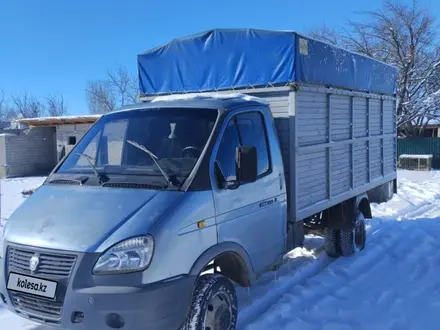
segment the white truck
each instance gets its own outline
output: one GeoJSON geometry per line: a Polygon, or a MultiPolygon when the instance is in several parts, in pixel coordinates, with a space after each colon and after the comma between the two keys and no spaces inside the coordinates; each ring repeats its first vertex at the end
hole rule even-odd
{"type": "Polygon", "coordinates": [[[387,201],[396,189],[396,129],[395,106],[396,70],[384,64],[293,33],[255,30],[215,30],[178,40],[140,55],[138,59],[142,102],[103,116],[57,166],[44,184],[10,218],[5,229],[5,248],[0,264],[0,298],[11,311],[35,321],[67,329],[135,329],[234,330],[238,313],[235,285],[249,287],[264,273],[281,265],[285,253],[303,244],[305,228],[321,229],[325,237],[326,252],[333,257],[353,255],[366,245],[365,218],[371,218],[370,201],[387,201]]]}

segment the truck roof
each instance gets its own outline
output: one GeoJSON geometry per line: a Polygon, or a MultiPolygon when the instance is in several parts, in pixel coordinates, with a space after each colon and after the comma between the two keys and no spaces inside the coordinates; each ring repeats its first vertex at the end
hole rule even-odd
{"type": "Polygon", "coordinates": [[[138,103],[123,107],[116,112],[144,109],[163,108],[189,108],[212,109],[232,110],[246,106],[259,106],[269,104],[263,99],[243,94],[235,93],[202,93],[204,94],[195,93],[193,94],[186,94],[163,96],[155,97],[146,102],[138,103]]]}
{"type": "Polygon", "coordinates": [[[286,86],[293,83],[302,84],[321,85],[358,91],[392,95],[396,93],[397,77],[396,68],[374,59],[342,49],[333,45],[304,36],[292,31],[273,31],[253,29],[214,29],[202,33],[174,40],[165,45],[150,50],[138,56],[138,65],[140,88],[141,93],[146,96],[182,93],[233,90],[256,87],[286,86]]]}

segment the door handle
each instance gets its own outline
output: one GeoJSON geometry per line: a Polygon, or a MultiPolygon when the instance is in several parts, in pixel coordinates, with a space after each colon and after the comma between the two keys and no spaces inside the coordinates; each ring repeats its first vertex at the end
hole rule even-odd
{"type": "Polygon", "coordinates": [[[281,173],[279,173],[279,180],[280,190],[284,189],[283,188],[283,178],[281,173]]]}

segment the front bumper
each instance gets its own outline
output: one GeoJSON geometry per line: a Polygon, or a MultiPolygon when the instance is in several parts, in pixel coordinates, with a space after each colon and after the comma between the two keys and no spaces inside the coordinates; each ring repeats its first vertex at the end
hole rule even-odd
{"type": "MultiPolygon", "coordinates": [[[[7,290],[8,266],[4,259],[0,259],[4,263],[0,267],[0,292],[6,300],[8,309],[14,313],[37,322],[66,329],[90,330],[109,329],[128,329],[132,330],[159,329],[170,330],[179,328],[183,323],[188,312],[195,281],[195,277],[183,276],[151,284],[142,284],[142,273],[94,276],[90,270],[98,256],[91,254],[79,255],[69,279],[64,282],[60,279],[59,290],[61,294],[54,300],[38,300],[40,305],[48,303],[58,303],[63,308],[58,318],[47,315],[31,308],[21,308],[30,304],[25,299],[34,299],[34,296],[21,296],[24,303],[18,306],[15,294],[7,290]]],[[[54,278],[45,277],[50,280],[54,278]]]]}

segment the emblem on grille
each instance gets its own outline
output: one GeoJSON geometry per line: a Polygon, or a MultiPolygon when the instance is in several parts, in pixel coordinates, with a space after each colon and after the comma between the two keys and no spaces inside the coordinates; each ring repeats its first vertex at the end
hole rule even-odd
{"type": "Polygon", "coordinates": [[[29,267],[30,271],[34,272],[35,271],[37,270],[37,267],[39,263],[39,259],[38,255],[33,255],[35,256],[32,256],[30,260],[29,267]]]}

